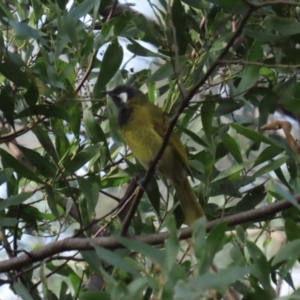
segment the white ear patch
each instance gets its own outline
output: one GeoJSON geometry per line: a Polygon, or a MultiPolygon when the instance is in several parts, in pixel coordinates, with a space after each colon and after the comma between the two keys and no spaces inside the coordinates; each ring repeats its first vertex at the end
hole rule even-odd
{"type": "Polygon", "coordinates": [[[125,103],[126,103],[128,99],[128,95],[127,92],[123,92],[118,95],[118,96],[124,104],[125,103]]]}

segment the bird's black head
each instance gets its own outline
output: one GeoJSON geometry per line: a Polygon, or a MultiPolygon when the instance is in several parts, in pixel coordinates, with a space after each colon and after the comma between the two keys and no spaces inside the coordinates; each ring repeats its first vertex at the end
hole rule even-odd
{"type": "Polygon", "coordinates": [[[124,85],[119,85],[114,89],[110,91],[105,91],[105,93],[109,95],[112,99],[118,110],[118,120],[120,127],[124,126],[130,119],[131,114],[132,114],[134,109],[132,105],[128,105],[129,103],[133,103],[132,104],[137,102],[142,101],[142,102],[147,101],[147,97],[139,90],[133,87],[124,85]]]}
{"type": "Polygon", "coordinates": [[[112,99],[117,107],[117,108],[121,108],[125,106],[125,104],[133,99],[141,100],[145,100],[145,95],[139,90],[133,87],[124,85],[119,85],[114,89],[110,91],[108,91],[104,92],[111,96],[112,99]]]}

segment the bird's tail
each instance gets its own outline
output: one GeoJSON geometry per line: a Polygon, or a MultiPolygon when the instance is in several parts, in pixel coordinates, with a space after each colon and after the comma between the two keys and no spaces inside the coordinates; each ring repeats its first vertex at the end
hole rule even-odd
{"type": "Polygon", "coordinates": [[[198,201],[196,196],[189,182],[187,177],[183,179],[178,181],[173,180],[173,184],[174,186],[184,214],[186,225],[191,226],[194,222],[194,221],[201,217],[205,215],[205,214],[201,206],[198,201]]]}

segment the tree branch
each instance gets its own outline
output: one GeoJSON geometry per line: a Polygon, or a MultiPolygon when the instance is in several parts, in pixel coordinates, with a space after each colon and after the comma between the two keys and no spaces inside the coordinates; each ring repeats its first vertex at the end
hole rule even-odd
{"type": "MultiPolygon", "coordinates": [[[[111,237],[100,237],[98,238],[67,238],[63,240],[50,243],[40,248],[23,255],[2,261],[0,264],[0,273],[19,269],[47,258],[53,255],[67,251],[76,250],[93,250],[96,245],[108,249],[113,250],[124,247],[111,237]]],[[[226,222],[229,227],[250,222],[271,216],[286,209],[293,207],[291,203],[287,201],[280,201],[275,203],[262,207],[215,220],[207,223],[206,230],[208,232],[212,230],[215,226],[221,222],[226,222]]],[[[159,233],[142,236],[133,236],[129,238],[149,245],[161,245],[170,235],[168,231],[159,233]]],[[[190,238],[192,234],[192,227],[189,227],[178,230],[178,235],[181,240],[190,238]]],[[[300,195],[294,196],[299,204],[300,202],[300,195]]]]}

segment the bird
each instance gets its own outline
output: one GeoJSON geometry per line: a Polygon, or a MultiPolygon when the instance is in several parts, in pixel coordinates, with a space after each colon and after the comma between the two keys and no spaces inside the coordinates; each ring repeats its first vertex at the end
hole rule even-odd
{"type": "MultiPolygon", "coordinates": [[[[120,85],[109,91],[102,91],[110,96],[117,109],[118,115],[118,122],[122,138],[132,152],[135,157],[147,171],[152,161],[161,147],[165,133],[169,127],[170,119],[161,109],[148,101],[148,97],[138,89],[128,85],[120,85]]],[[[172,131],[165,149],[157,165],[158,171],[173,184],[185,218],[185,223],[190,227],[199,217],[206,216],[188,180],[188,176],[193,174],[189,166],[188,157],[183,145],[178,135],[172,131]]]]}

